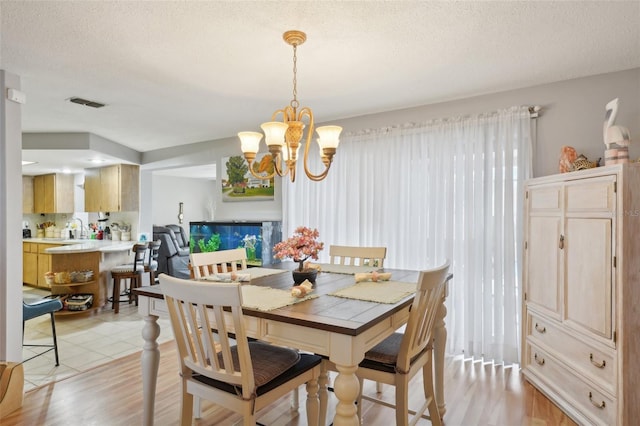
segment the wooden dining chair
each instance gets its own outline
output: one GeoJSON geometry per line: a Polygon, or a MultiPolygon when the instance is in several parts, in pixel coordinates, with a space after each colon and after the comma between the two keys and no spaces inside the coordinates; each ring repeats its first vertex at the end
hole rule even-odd
{"type": "Polygon", "coordinates": [[[386,247],[369,247],[347,246],[331,245],[329,249],[330,259],[330,264],[335,264],[355,266],[373,266],[381,268],[383,267],[385,256],[386,258],[386,247]]]}
{"type": "Polygon", "coordinates": [[[211,252],[191,253],[190,258],[192,271],[195,279],[200,279],[207,276],[219,273],[235,272],[247,269],[247,256],[245,248],[236,248],[238,249],[223,250],[211,252]]]}
{"type": "Polygon", "coordinates": [[[308,425],[317,425],[319,412],[318,391],[318,379],[322,360],[320,356],[298,352],[294,350],[257,341],[248,342],[242,308],[242,295],[239,283],[208,283],[182,279],[162,274],[158,277],[165,297],[178,350],[180,373],[182,384],[181,413],[181,425],[191,425],[193,418],[193,396],[204,398],[242,415],[244,426],[255,426],[257,413],[263,408],[305,383],[308,394],[306,405],[308,425]],[[231,339],[228,333],[233,333],[235,340],[231,339]]]}
{"type": "MultiPolygon", "coordinates": [[[[448,278],[449,261],[442,266],[421,272],[419,278],[416,293],[411,307],[405,332],[393,334],[367,352],[356,373],[360,380],[360,390],[357,407],[361,421],[362,398],[395,409],[396,415],[396,425],[414,424],[421,418],[429,418],[432,424],[437,426],[442,424],[434,393],[432,354],[433,350],[433,333],[437,311],[442,299],[446,282],[448,278]],[[395,404],[362,394],[364,379],[395,386],[395,404]],[[425,401],[419,410],[410,410],[408,405],[409,397],[409,381],[422,370],[425,401]],[[428,409],[429,416],[424,415],[428,409]],[[411,422],[408,415],[412,415],[411,422]]],[[[335,364],[324,358],[324,369],[336,371],[335,364]]]]}

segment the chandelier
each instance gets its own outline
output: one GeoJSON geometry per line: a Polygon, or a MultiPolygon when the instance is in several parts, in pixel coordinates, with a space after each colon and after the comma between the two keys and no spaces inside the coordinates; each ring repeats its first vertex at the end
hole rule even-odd
{"type": "Polygon", "coordinates": [[[314,174],[309,170],[308,161],[309,148],[314,130],[314,117],[311,108],[305,107],[299,108],[299,103],[297,99],[297,47],[306,41],[306,34],[301,31],[292,30],[284,33],[283,38],[285,42],[293,47],[293,98],[288,106],[273,113],[270,122],[266,122],[261,125],[269,151],[272,155],[274,169],[271,174],[263,173],[259,174],[254,171],[253,165],[263,134],[258,132],[238,132],[241,143],[241,149],[248,164],[251,174],[255,177],[261,179],[270,179],[277,174],[282,177],[289,175],[291,182],[295,182],[296,172],[296,165],[300,148],[303,140],[305,144],[303,158],[304,170],[307,177],[313,181],[323,180],[327,175],[338,146],[341,127],[332,125],[315,128],[319,136],[317,140],[324,169],[320,174],[314,174]],[[277,121],[280,115],[282,121],[277,121]],[[306,137],[305,134],[305,121],[306,123],[306,137]]]}

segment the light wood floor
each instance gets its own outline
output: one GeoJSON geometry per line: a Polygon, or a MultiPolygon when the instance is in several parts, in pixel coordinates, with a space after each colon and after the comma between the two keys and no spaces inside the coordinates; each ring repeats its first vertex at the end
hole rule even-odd
{"type": "MultiPolygon", "coordinates": [[[[142,414],[141,410],[142,390],[139,352],[66,379],[30,390],[25,395],[23,407],[1,421],[3,426],[28,425],[65,426],[69,424],[84,425],[141,425],[142,414]]],[[[554,405],[524,380],[517,369],[497,367],[479,362],[466,361],[460,358],[448,358],[445,374],[445,396],[448,408],[443,420],[447,426],[497,425],[501,426],[532,425],[576,425],[554,405]]],[[[172,341],[161,345],[161,356],[155,408],[155,425],[179,425],[180,390],[175,346],[172,341]]],[[[298,412],[291,411],[289,398],[281,399],[260,413],[259,421],[266,425],[306,425],[304,398],[306,393],[302,387],[300,393],[301,404],[298,412]]],[[[203,418],[193,423],[197,425],[231,425],[241,420],[240,416],[203,400],[203,418]]],[[[363,425],[388,426],[395,423],[394,410],[363,401],[363,425]]],[[[422,391],[419,380],[412,382],[410,394],[419,396],[422,391]]],[[[393,388],[385,386],[382,397],[393,401],[393,388]]],[[[374,383],[366,383],[364,392],[375,393],[374,383]]],[[[335,399],[330,399],[330,406],[335,407],[335,399]]],[[[431,424],[426,419],[417,424],[431,424]]],[[[327,418],[332,418],[334,413],[332,409],[327,418]]]]}

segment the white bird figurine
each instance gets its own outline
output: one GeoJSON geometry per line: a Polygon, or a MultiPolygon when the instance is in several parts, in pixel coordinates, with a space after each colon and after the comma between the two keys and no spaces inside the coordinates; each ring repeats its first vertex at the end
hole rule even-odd
{"type": "Polygon", "coordinates": [[[607,149],[610,149],[613,143],[622,147],[627,147],[630,143],[630,134],[628,129],[622,126],[614,125],[618,109],[618,97],[608,103],[606,106],[606,113],[603,131],[604,144],[606,145],[607,149]]]}

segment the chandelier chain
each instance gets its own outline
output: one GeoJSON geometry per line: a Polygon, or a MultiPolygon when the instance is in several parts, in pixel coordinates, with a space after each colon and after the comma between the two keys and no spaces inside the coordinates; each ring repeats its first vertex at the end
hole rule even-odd
{"type": "Polygon", "coordinates": [[[299,103],[297,99],[297,44],[293,44],[293,98],[290,104],[292,108],[297,109],[299,105],[299,103]]]}

